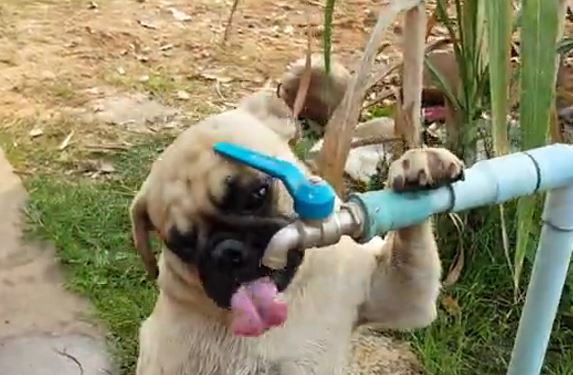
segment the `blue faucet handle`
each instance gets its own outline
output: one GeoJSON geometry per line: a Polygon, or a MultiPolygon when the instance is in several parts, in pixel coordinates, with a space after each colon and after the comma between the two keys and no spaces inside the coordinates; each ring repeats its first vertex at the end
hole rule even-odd
{"type": "Polygon", "coordinates": [[[311,181],[305,178],[304,174],[292,163],[269,156],[231,143],[221,142],[213,145],[214,151],[228,158],[258,170],[275,178],[278,178],[282,182],[293,199],[295,212],[304,220],[321,220],[327,218],[334,210],[335,193],[331,186],[324,181],[311,181]]]}

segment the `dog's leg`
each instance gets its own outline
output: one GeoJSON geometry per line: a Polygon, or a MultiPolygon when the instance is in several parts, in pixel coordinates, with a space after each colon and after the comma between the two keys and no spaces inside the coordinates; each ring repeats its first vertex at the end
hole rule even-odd
{"type": "MultiPolygon", "coordinates": [[[[376,322],[387,328],[406,329],[426,326],[436,318],[436,302],[440,287],[441,267],[431,221],[427,220],[421,224],[389,233],[379,260],[379,265],[373,275],[369,297],[360,309],[360,322],[376,322]]],[[[410,150],[391,165],[388,177],[388,184],[396,191],[431,187],[458,179],[463,173],[463,163],[446,149],[427,148],[410,150]]]]}

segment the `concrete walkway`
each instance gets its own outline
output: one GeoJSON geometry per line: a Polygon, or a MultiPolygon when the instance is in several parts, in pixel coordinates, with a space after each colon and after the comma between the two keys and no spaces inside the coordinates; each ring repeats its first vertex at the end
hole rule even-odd
{"type": "Polygon", "coordinates": [[[22,228],[21,208],[25,202],[26,193],[18,176],[14,174],[2,151],[0,150],[0,271],[0,375],[104,375],[114,374],[101,331],[89,322],[90,307],[85,301],[65,290],[58,264],[55,260],[53,249],[43,247],[39,248],[23,242],[21,238],[22,228]]]}

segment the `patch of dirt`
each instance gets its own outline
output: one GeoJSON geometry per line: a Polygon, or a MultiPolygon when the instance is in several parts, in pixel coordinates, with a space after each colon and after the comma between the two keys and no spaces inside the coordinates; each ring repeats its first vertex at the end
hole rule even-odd
{"type": "MultiPolygon", "coordinates": [[[[319,1],[291,0],[287,1],[241,0],[227,42],[222,44],[223,34],[233,0],[103,0],[95,1],[73,0],[66,1],[44,0],[4,0],[0,5],[0,133],[8,134],[10,145],[21,153],[40,149],[70,163],[90,156],[86,146],[102,141],[110,146],[126,144],[139,133],[176,132],[207,115],[233,107],[239,99],[270,81],[278,80],[287,65],[305,54],[307,21],[314,28],[313,47],[315,51],[321,49],[322,7],[319,1]],[[95,115],[94,104],[109,97],[125,97],[142,93],[182,112],[186,121],[169,122],[166,126],[117,126],[101,120],[95,115]],[[58,148],[71,133],[73,137],[64,151],[58,148]],[[43,136],[30,137],[39,129],[43,130],[43,136]]],[[[348,0],[336,6],[333,33],[333,52],[343,63],[351,68],[360,56],[382,0],[348,0]]],[[[399,53],[400,28],[398,22],[386,32],[390,42],[382,57],[386,61],[394,60],[399,53]]],[[[15,167],[33,173],[37,166],[25,162],[15,167]]]]}
{"type": "Polygon", "coordinates": [[[101,99],[92,104],[85,117],[85,120],[91,122],[97,121],[120,126],[130,126],[141,127],[147,124],[164,124],[180,116],[180,112],[173,108],[166,106],[139,93],[130,95],[112,96],[101,99]]]}
{"type": "Polygon", "coordinates": [[[423,374],[422,370],[418,363],[417,359],[406,344],[387,337],[383,335],[372,326],[365,325],[357,329],[353,338],[352,347],[353,347],[351,364],[347,375],[418,375],[423,374]]]}
{"type": "MultiPolygon", "coordinates": [[[[46,117],[64,107],[83,107],[90,99],[90,91],[107,85],[121,91],[143,90],[158,96],[167,103],[184,107],[192,118],[199,118],[208,113],[224,109],[246,93],[272,79],[278,78],[288,63],[304,55],[306,41],[305,28],[308,21],[318,30],[314,43],[315,50],[320,48],[321,8],[320,3],[297,1],[271,2],[259,0],[242,0],[235,15],[228,43],[222,45],[222,35],[232,1],[212,0],[135,1],[103,0],[98,2],[78,1],[27,1],[23,7],[19,1],[10,0],[0,6],[0,116],[13,118],[46,117]],[[188,20],[178,22],[173,10],[188,15],[188,20]],[[189,95],[183,100],[177,100],[182,87],[189,95]]],[[[333,35],[334,51],[346,65],[351,65],[361,51],[379,1],[353,0],[340,4],[335,17],[333,35]]]]}

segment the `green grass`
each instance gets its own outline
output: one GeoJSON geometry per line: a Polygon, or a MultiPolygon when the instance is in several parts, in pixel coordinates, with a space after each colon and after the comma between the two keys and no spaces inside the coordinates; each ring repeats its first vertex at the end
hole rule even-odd
{"type": "MultiPolygon", "coordinates": [[[[71,289],[89,298],[96,310],[97,316],[109,330],[109,340],[124,375],[132,375],[137,353],[137,333],[140,323],[150,312],[156,296],[156,288],[146,279],[143,267],[131,243],[127,208],[131,199],[146,175],[151,162],[170,139],[143,143],[127,151],[113,155],[111,159],[117,172],[112,180],[69,177],[64,181],[61,175],[40,173],[26,179],[25,184],[31,196],[27,211],[30,222],[31,234],[50,241],[56,246],[71,289]]],[[[412,333],[398,334],[410,341],[429,375],[442,375],[505,374],[510,357],[522,303],[515,304],[511,276],[500,244],[497,211],[484,209],[472,214],[463,236],[467,260],[460,281],[452,287],[444,289],[442,295],[455,300],[459,308],[440,309],[438,320],[428,328],[412,333]]],[[[573,325],[563,317],[555,326],[543,375],[573,375],[573,325]]],[[[456,248],[458,239],[447,217],[439,217],[437,224],[445,271],[456,248]]],[[[515,205],[508,205],[508,218],[514,218],[515,205]]],[[[526,262],[523,281],[527,281],[530,263],[526,262]]]]}
{"type": "Polygon", "coordinates": [[[156,295],[156,288],[146,279],[144,270],[131,243],[128,210],[130,201],[146,174],[151,162],[157,155],[164,143],[160,141],[141,145],[126,152],[115,155],[112,159],[119,176],[115,180],[97,181],[88,178],[65,181],[54,175],[38,175],[24,181],[30,195],[27,213],[31,225],[29,235],[51,241],[56,247],[59,259],[64,266],[69,288],[89,298],[96,310],[97,316],[109,330],[109,341],[123,374],[132,374],[137,354],[137,329],[142,320],[150,314],[156,295]]]}
{"type": "MultiPolygon", "coordinates": [[[[480,210],[472,213],[471,227],[478,229],[473,231],[468,229],[464,230],[464,241],[466,253],[465,267],[459,282],[443,290],[441,300],[446,296],[457,302],[454,309],[441,307],[438,319],[429,327],[421,331],[400,335],[410,340],[428,374],[437,375],[471,375],[476,374],[501,375],[506,373],[523,304],[523,296],[515,304],[512,278],[504,255],[499,234],[498,212],[493,208],[480,210]]],[[[548,375],[569,375],[573,373],[573,325],[561,314],[553,330],[546,362],[542,373],[548,375]]],[[[456,234],[445,216],[440,216],[437,222],[440,248],[447,267],[447,259],[452,259],[452,254],[457,244],[456,234]]],[[[528,281],[530,267],[524,269],[524,280],[528,281]]],[[[510,204],[507,213],[515,213],[515,204],[510,204]]],[[[526,289],[528,283],[524,282],[522,290],[526,289]]]]}

